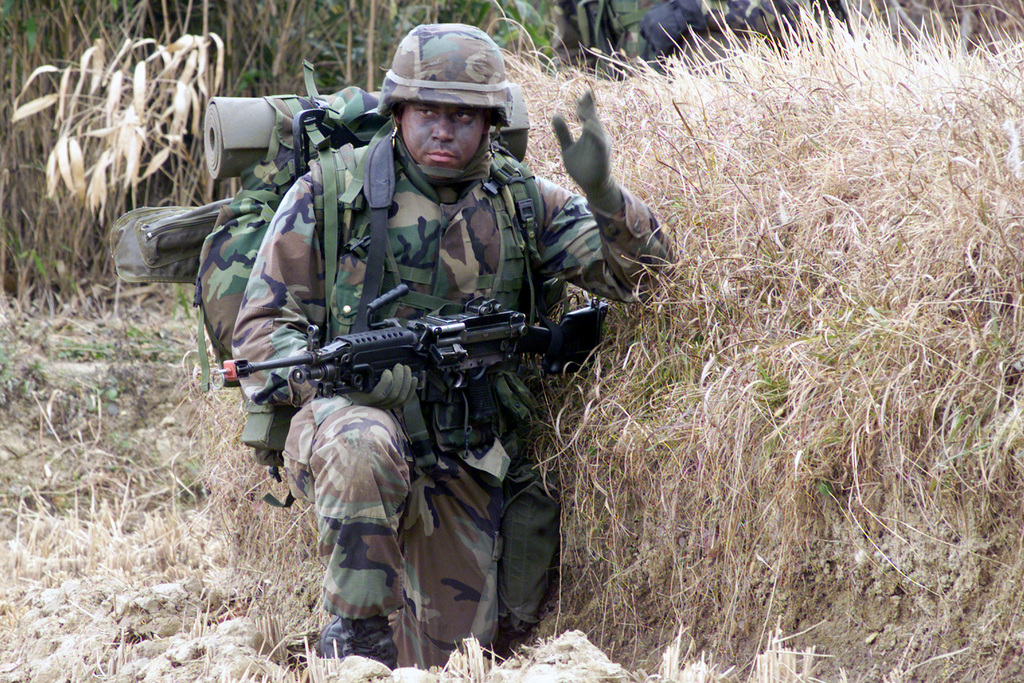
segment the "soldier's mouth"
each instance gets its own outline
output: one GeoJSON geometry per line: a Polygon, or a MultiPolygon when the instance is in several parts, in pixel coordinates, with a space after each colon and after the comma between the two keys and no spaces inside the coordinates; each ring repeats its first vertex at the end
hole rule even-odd
{"type": "Polygon", "coordinates": [[[428,151],[425,156],[436,165],[441,165],[445,163],[449,163],[455,160],[455,156],[448,152],[442,150],[428,151]]]}

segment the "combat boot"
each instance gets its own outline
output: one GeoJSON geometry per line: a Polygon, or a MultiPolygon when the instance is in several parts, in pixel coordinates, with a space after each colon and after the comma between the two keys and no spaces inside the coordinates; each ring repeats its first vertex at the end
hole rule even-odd
{"type": "Polygon", "coordinates": [[[320,658],[342,658],[353,655],[361,656],[378,661],[392,669],[397,667],[397,647],[393,638],[393,632],[386,616],[378,616],[362,619],[351,619],[335,616],[321,633],[318,647],[320,658]]]}

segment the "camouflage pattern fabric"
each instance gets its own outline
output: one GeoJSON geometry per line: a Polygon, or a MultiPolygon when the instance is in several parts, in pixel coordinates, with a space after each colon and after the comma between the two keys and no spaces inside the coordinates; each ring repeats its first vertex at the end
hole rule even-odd
{"type": "Polygon", "coordinates": [[[436,24],[417,26],[400,42],[395,57],[382,85],[379,112],[384,115],[390,114],[395,104],[403,101],[470,106],[496,110],[502,124],[508,124],[512,97],[510,85],[506,79],[503,58],[499,48],[487,34],[477,28],[459,24],[436,24]]]}
{"type": "MultiPolygon", "coordinates": [[[[496,633],[499,613],[497,567],[501,557],[502,483],[518,447],[510,432],[527,416],[532,398],[511,367],[469,386],[491,392],[501,408],[481,414],[476,394],[425,378],[420,395],[438,463],[424,470],[415,465],[401,415],[353,405],[347,398],[313,399],[310,385],[292,383],[287,369],[258,373],[242,381],[243,390],[253,403],[302,406],[291,425],[285,451],[290,485],[295,495],[314,501],[320,525],[320,552],[325,561],[324,606],[331,614],[351,619],[397,614],[400,663],[428,666],[442,664],[461,640],[473,634],[486,645],[496,633]]],[[[651,211],[626,190],[614,216],[592,210],[586,199],[543,179],[530,184],[536,218],[527,239],[513,222],[514,199],[497,157],[485,148],[469,182],[450,183],[428,179],[400,144],[394,142],[395,190],[387,221],[383,289],[404,282],[412,291],[379,315],[407,319],[454,307],[476,297],[498,298],[507,307],[518,308],[526,284],[557,278],[611,299],[633,302],[646,283],[647,269],[671,259],[670,247],[651,211]]],[[[317,165],[290,188],[280,204],[253,265],[234,330],[233,355],[255,360],[289,356],[305,348],[307,326],[317,324],[326,340],[351,328],[366,278],[370,215],[361,192],[368,147],[345,146],[331,156],[332,175],[317,165]],[[336,279],[327,283],[322,239],[326,183],[336,187],[341,219],[336,279]]],[[[416,50],[400,50],[382,97],[381,111],[386,113],[396,97],[433,97],[435,86],[456,103],[468,104],[471,96],[501,92],[505,69],[470,27],[414,29],[416,50]],[[431,80],[433,65],[442,63],[452,68],[431,80]]]]}
{"type": "Polygon", "coordinates": [[[581,67],[597,68],[603,66],[594,50],[603,54],[619,51],[629,55],[637,55],[640,51],[640,37],[636,21],[631,20],[627,26],[619,17],[628,16],[637,20],[645,11],[658,4],[657,0],[557,0],[552,9],[552,15],[555,31],[552,42],[557,58],[561,63],[581,67]]]}
{"type": "Polygon", "coordinates": [[[320,533],[319,552],[325,565],[324,609],[334,615],[358,619],[390,614],[402,608],[395,633],[400,666],[443,666],[459,641],[471,634],[486,644],[494,637],[498,614],[497,581],[502,500],[501,487],[487,483],[453,456],[442,456],[438,467],[429,474],[413,471],[408,441],[394,413],[350,404],[344,397],[316,399],[302,408],[293,421],[285,451],[290,488],[295,496],[315,503],[320,533]]]}
{"type": "MultiPolygon", "coordinates": [[[[277,109],[279,122],[266,159],[244,171],[241,178],[242,189],[228,206],[222,208],[215,227],[204,243],[201,252],[196,291],[196,305],[201,306],[207,332],[220,361],[229,358],[235,322],[248,278],[264,235],[283,195],[295,180],[294,146],[292,136],[292,120],[297,113],[313,106],[310,99],[296,96],[266,98],[277,109]]],[[[361,89],[350,87],[326,98],[331,108],[329,114],[337,126],[344,126],[351,137],[367,142],[388,120],[375,114],[378,100],[361,89]]]]}
{"type": "MultiPolygon", "coordinates": [[[[380,316],[406,318],[423,314],[414,303],[419,297],[459,303],[480,296],[492,296],[503,255],[509,251],[492,204],[482,199],[478,183],[452,203],[443,203],[436,190],[414,166],[401,165],[396,171],[396,192],[389,222],[388,271],[397,271],[413,292],[397,310],[383,311],[380,316]],[[420,279],[425,272],[431,276],[428,282],[405,279],[408,274],[420,279]]],[[[258,254],[237,321],[234,342],[236,356],[254,360],[290,355],[304,348],[307,320],[324,328],[326,301],[323,260],[319,242],[316,203],[323,194],[322,184],[311,174],[297,181],[284,198],[258,254]]],[[[657,221],[644,204],[623,189],[624,209],[615,216],[590,213],[586,199],[540,177],[536,180],[542,201],[533,264],[543,279],[558,278],[604,297],[624,302],[635,301],[635,288],[642,283],[647,267],[671,258],[657,221]]],[[[366,236],[370,232],[368,211],[353,215],[351,233],[343,235],[337,281],[331,293],[332,329],[323,331],[326,340],[347,331],[354,317],[365,272],[366,236]]],[[[253,374],[243,385],[253,402],[301,405],[309,390],[306,385],[292,385],[285,370],[253,374]]],[[[347,179],[359,177],[365,148],[349,151],[347,179]]]]}

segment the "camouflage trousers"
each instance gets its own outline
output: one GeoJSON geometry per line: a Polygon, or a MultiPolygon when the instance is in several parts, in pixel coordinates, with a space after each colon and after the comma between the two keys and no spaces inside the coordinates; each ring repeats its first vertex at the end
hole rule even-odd
{"type": "Polygon", "coordinates": [[[426,667],[445,664],[459,642],[471,635],[488,645],[497,631],[497,563],[500,555],[501,487],[486,484],[480,475],[457,458],[441,456],[439,465],[428,473],[413,468],[411,446],[402,425],[392,412],[354,405],[342,397],[313,400],[294,416],[285,449],[286,469],[292,494],[314,504],[319,526],[319,554],[326,567],[323,583],[323,604],[327,612],[351,619],[392,614],[400,665],[426,667]]]}

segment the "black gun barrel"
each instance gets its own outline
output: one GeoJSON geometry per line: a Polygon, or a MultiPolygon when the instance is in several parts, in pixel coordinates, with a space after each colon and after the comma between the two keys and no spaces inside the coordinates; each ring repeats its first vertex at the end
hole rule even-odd
{"type": "Polygon", "coordinates": [[[300,355],[262,361],[252,362],[242,359],[224,362],[225,369],[228,373],[228,379],[234,379],[247,377],[257,372],[304,364],[310,364],[316,360],[312,354],[307,353],[300,355]]]}

